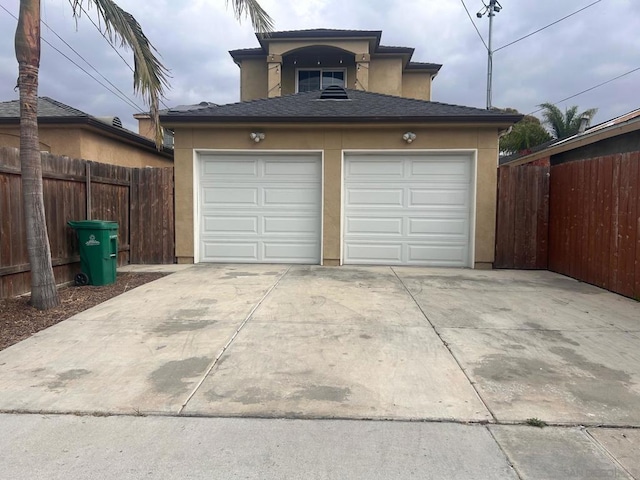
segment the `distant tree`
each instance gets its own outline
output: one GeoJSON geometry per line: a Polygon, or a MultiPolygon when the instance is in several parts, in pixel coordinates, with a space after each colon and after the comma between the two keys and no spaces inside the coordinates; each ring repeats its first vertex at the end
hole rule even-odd
{"type": "MultiPolygon", "coordinates": [[[[514,125],[509,133],[500,137],[499,149],[501,155],[509,155],[524,151],[551,140],[552,138],[536,116],[525,115],[523,119],[514,125]]],[[[511,108],[493,108],[493,110],[511,114],[519,114],[518,110],[511,108]]]]}
{"type": "Polygon", "coordinates": [[[564,113],[556,106],[550,103],[543,103],[539,105],[542,109],[543,124],[548,128],[553,138],[562,139],[577,134],[579,131],[581,120],[584,117],[591,120],[597,112],[597,108],[588,109],[580,113],[578,111],[578,106],[573,106],[566,109],[564,113]]]}
{"type": "Polygon", "coordinates": [[[499,148],[502,155],[509,155],[533,148],[552,139],[551,135],[547,131],[542,125],[538,118],[527,114],[522,120],[514,125],[509,133],[500,138],[499,148]]]}

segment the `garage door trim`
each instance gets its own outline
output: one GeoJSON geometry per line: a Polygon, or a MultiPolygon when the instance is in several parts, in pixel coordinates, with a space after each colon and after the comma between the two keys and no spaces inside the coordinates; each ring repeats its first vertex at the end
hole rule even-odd
{"type": "Polygon", "coordinates": [[[319,265],[323,265],[324,251],[324,150],[282,150],[278,149],[268,150],[260,149],[262,150],[252,149],[248,150],[238,149],[193,149],[193,227],[194,263],[201,263],[200,240],[201,217],[200,204],[200,159],[202,154],[209,155],[222,156],[227,155],[231,156],[238,155],[238,156],[256,154],[273,156],[302,155],[313,155],[319,158],[320,162],[320,229],[319,233],[320,251],[319,265]]]}
{"type": "Polygon", "coordinates": [[[416,157],[434,155],[462,155],[468,157],[471,162],[470,169],[471,177],[469,191],[469,202],[470,206],[469,219],[469,236],[468,259],[468,268],[474,268],[475,262],[476,227],[477,197],[477,163],[478,153],[477,149],[414,149],[410,150],[386,149],[368,150],[370,149],[350,149],[342,151],[341,168],[340,176],[341,180],[340,193],[341,191],[340,214],[340,266],[344,265],[345,257],[345,210],[346,196],[345,183],[346,163],[348,158],[359,157],[365,157],[369,155],[385,155],[403,157],[416,157]]]}

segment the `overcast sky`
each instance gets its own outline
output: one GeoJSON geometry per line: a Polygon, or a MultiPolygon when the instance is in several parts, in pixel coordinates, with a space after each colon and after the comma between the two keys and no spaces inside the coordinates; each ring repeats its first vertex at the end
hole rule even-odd
{"type": "MultiPolygon", "coordinates": [[[[597,4],[554,26],[495,53],[493,105],[501,107],[513,107],[524,113],[532,112],[540,102],[556,102],[640,66],[640,0],[603,0],[597,4]]],[[[459,0],[261,0],[261,4],[275,20],[275,30],[323,28],[382,30],[382,45],[415,47],[414,61],[442,63],[443,67],[434,82],[432,100],[442,102],[484,108],[486,92],[486,50],[459,0]]],[[[164,102],[170,106],[208,101],[220,104],[239,101],[239,70],[228,54],[228,50],[258,46],[249,21],[237,22],[223,0],[167,1],[118,0],[118,4],[135,16],[171,71],[171,87],[164,102]]],[[[42,18],[50,28],[43,26],[42,36],[104,83],[103,75],[143,109],[142,100],[133,95],[131,70],[101,36],[87,18],[81,18],[76,26],[68,0],[42,0],[42,18]],[[95,73],[55,35],[63,38],[101,73],[95,73]]],[[[108,91],[43,41],[39,94],[53,98],[95,116],[119,116],[128,128],[136,129],[132,116],[135,109],[108,91]]],[[[589,4],[595,0],[501,0],[503,10],[495,16],[493,46],[498,48],[589,4]]],[[[560,108],[577,104],[581,109],[598,108],[595,124],[640,107],[640,70],[618,80],[560,104],[560,108]]],[[[0,100],[18,99],[15,87],[17,72],[13,41],[17,21],[0,8],[0,100]]],[[[483,7],[482,0],[465,0],[475,23],[486,42],[488,33],[488,19],[474,16],[483,7]]],[[[17,16],[19,0],[0,0],[1,5],[17,16]]],[[[120,50],[123,57],[133,65],[131,52],[120,50]]]]}

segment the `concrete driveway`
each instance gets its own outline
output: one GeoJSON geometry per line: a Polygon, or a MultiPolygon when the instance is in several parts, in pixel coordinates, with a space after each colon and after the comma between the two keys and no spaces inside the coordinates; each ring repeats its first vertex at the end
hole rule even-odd
{"type": "Polygon", "coordinates": [[[374,267],[324,267],[257,265],[197,265],[143,286],[82,313],[0,353],[0,411],[148,414],[319,418],[452,420],[463,422],[520,423],[533,416],[555,424],[640,426],[640,303],[549,272],[487,271],[374,267]]]}
{"type": "Polygon", "coordinates": [[[300,478],[301,468],[313,478],[446,478],[457,479],[640,478],[640,429],[640,418],[640,303],[549,272],[483,271],[414,268],[196,265],[136,289],[93,308],[0,352],[0,469],[17,478],[90,478],[98,471],[106,478],[141,478],[226,478],[231,473],[253,478],[300,478]],[[524,425],[531,417],[561,426],[539,429],[524,425]],[[362,419],[433,420],[450,422],[354,422],[362,419]],[[202,444],[220,446],[203,455],[202,444]]]}

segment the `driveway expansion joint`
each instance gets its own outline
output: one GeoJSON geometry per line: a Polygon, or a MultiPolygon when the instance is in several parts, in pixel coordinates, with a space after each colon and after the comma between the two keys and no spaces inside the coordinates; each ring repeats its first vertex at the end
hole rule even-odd
{"type": "Polygon", "coordinates": [[[251,310],[249,313],[217,355],[207,369],[200,380],[178,410],[178,415],[181,415],[189,402],[193,397],[209,375],[218,363],[219,360],[231,345],[240,332],[258,309],[280,282],[287,274],[291,269],[290,265],[285,271],[267,291],[251,310]]]}
{"type": "Polygon", "coordinates": [[[469,376],[466,369],[463,366],[452,350],[449,344],[444,340],[435,326],[429,319],[427,314],[415,297],[397,273],[393,267],[389,267],[395,276],[417,307],[427,322],[433,330],[456,363],[476,394],[481,403],[491,416],[493,420],[491,423],[498,423],[497,417],[482,396],[476,385],[469,376]]]}

